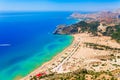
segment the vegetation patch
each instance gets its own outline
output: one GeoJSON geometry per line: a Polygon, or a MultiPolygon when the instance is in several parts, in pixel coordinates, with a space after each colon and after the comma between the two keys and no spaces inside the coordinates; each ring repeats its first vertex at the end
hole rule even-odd
{"type": "Polygon", "coordinates": [[[108,80],[106,79],[113,80],[117,80],[110,71],[103,72],[105,71],[98,72],[90,71],[89,69],[89,71],[85,69],[81,69],[83,70],[80,69],[78,70],[77,70],[73,72],[59,74],[55,73],[50,73],[52,74],[45,75],[38,78],[34,77],[30,79],[33,80],[87,80],[88,78],[92,80],[96,80],[102,77],[104,77],[104,80],[108,80]]]}

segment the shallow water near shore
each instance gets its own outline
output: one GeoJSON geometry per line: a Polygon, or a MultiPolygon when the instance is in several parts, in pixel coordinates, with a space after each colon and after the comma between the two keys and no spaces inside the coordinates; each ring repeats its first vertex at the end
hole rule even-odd
{"type": "Polygon", "coordinates": [[[11,12],[9,13],[0,13],[0,44],[9,44],[9,46],[0,46],[0,80],[17,80],[20,78],[25,76],[32,71],[37,68],[45,62],[49,61],[51,59],[65,48],[69,46],[72,42],[73,38],[72,36],[64,35],[53,35],[52,33],[55,29],[58,24],[71,24],[76,22],[76,20],[67,20],[67,17],[72,13],[70,12],[28,12],[19,13],[21,12],[14,13],[16,12],[12,13],[11,12]]]}

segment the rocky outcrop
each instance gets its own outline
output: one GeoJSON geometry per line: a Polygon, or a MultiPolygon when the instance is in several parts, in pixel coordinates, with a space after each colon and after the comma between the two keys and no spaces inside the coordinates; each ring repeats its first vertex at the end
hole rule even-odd
{"type": "Polygon", "coordinates": [[[53,33],[54,34],[64,34],[63,31],[63,29],[67,26],[65,25],[58,25],[56,29],[53,33]]]}
{"type": "Polygon", "coordinates": [[[65,26],[61,25],[63,26],[59,25],[58,24],[57,29],[52,33],[57,34],[74,34],[78,32],[78,28],[73,26],[65,26]]]}
{"type": "Polygon", "coordinates": [[[103,24],[101,22],[100,25],[98,27],[98,31],[103,32],[101,33],[106,32],[106,30],[107,26],[103,26],[103,24]]]}
{"type": "Polygon", "coordinates": [[[99,22],[95,22],[87,23],[83,21],[80,21],[80,22],[73,24],[69,26],[63,26],[59,25],[55,31],[54,34],[74,34],[84,32],[89,32],[96,33],[98,25],[99,25],[99,22]]]}

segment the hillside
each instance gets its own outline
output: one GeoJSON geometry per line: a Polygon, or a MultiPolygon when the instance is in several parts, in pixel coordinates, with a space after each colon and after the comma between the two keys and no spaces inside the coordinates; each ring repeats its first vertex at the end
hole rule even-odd
{"type": "Polygon", "coordinates": [[[120,24],[118,24],[111,26],[108,25],[108,26],[104,24],[99,23],[101,22],[96,21],[89,23],[88,23],[84,21],[81,21],[75,24],[72,24],[72,25],[65,27],[67,26],[61,27],[59,26],[55,32],[53,33],[56,34],[71,34],[82,33],[87,32],[93,34],[94,36],[98,36],[102,35],[105,36],[109,36],[116,40],[118,42],[120,42],[120,24]]]}

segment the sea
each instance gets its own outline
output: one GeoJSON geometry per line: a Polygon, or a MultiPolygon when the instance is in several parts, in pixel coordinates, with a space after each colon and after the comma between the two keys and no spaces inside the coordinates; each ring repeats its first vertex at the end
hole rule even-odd
{"type": "Polygon", "coordinates": [[[56,26],[60,24],[64,24],[69,25],[77,22],[79,20],[71,19],[66,18],[68,17],[73,13],[71,12],[49,12],[45,11],[47,12],[1,12],[0,15],[0,80],[18,80],[23,77],[25,76],[34,70],[39,67],[44,63],[52,59],[52,58],[63,50],[71,44],[73,40],[73,37],[69,35],[54,35],[53,32],[56,28],[56,26]]]}

